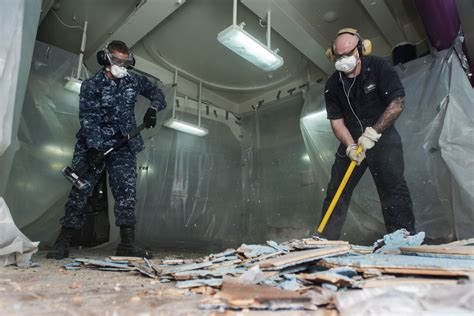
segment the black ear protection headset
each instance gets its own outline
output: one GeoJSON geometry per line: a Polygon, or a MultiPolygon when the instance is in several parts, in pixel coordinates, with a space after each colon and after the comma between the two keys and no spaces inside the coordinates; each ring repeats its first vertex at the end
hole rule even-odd
{"type": "MultiPolygon", "coordinates": [[[[107,55],[111,53],[109,49],[110,44],[114,42],[115,41],[112,41],[107,43],[103,49],[97,52],[96,56],[98,64],[105,67],[110,66],[110,62],[108,58],[107,59],[107,55]]],[[[132,69],[135,65],[136,61],[132,53],[128,53],[132,58],[132,60],[130,64],[127,68],[128,69],[132,69]]]]}
{"type": "MultiPolygon", "coordinates": [[[[349,34],[354,35],[358,38],[357,49],[359,53],[360,56],[365,56],[369,55],[372,51],[372,45],[371,41],[367,39],[363,39],[357,31],[356,29],[350,28],[344,28],[339,30],[336,37],[343,34],[349,34]]],[[[334,40],[331,46],[331,47],[327,49],[326,54],[327,58],[331,61],[336,61],[335,54],[335,42],[334,40]]]]}

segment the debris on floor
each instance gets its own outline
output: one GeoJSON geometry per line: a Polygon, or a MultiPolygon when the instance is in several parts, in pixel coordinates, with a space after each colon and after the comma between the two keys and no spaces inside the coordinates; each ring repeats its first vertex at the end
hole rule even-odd
{"type": "MultiPolygon", "coordinates": [[[[207,310],[306,310],[311,311],[323,308],[349,312],[342,304],[360,305],[364,297],[373,297],[372,305],[383,313],[383,305],[377,305],[377,293],[393,293],[386,288],[392,288],[407,299],[410,295],[403,289],[407,287],[450,292],[453,287],[458,288],[474,285],[470,279],[474,274],[474,248],[472,241],[433,246],[423,244],[424,232],[411,236],[404,229],[385,236],[371,247],[352,245],[344,241],[330,241],[318,238],[295,240],[279,244],[269,240],[266,245],[251,245],[243,244],[237,249],[230,249],[198,259],[188,259],[170,258],[153,261],[139,258],[111,257],[105,260],[77,259],[73,262],[65,265],[65,269],[79,269],[84,267],[110,271],[132,272],[156,279],[163,283],[175,281],[178,289],[186,290],[205,295],[201,308],[207,310]]],[[[451,300],[445,307],[463,310],[467,299],[474,300],[474,294],[471,290],[471,294],[464,294],[462,302],[447,294],[451,300]]],[[[415,304],[422,312],[424,304],[415,304]]]]}

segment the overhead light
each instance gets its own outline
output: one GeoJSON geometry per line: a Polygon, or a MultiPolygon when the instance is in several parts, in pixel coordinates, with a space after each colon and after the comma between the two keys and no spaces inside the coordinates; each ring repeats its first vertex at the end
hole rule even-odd
{"type": "Polygon", "coordinates": [[[83,80],[71,77],[69,77],[69,76],[65,78],[67,81],[64,87],[64,88],[68,90],[76,93],[79,94],[80,92],[82,81],[83,80]]]}
{"type": "Polygon", "coordinates": [[[82,66],[83,58],[83,53],[85,49],[86,41],[86,33],[87,29],[88,21],[85,21],[84,24],[82,37],[79,58],[76,75],[75,77],[70,76],[66,77],[65,78],[67,82],[64,86],[64,88],[75,93],[79,94],[80,92],[82,81],[80,78],[82,66]]]}
{"type": "Polygon", "coordinates": [[[166,121],[162,124],[167,127],[183,132],[198,136],[204,136],[208,134],[208,130],[202,127],[197,126],[183,121],[178,120],[174,118],[171,118],[166,121]]]}
{"type": "Polygon", "coordinates": [[[272,71],[277,69],[284,64],[283,58],[270,48],[270,37],[271,29],[270,10],[267,14],[267,45],[263,44],[243,29],[244,23],[237,25],[236,20],[237,0],[234,0],[233,24],[228,27],[219,33],[217,37],[218,41],[238,55],[265,71],[272,71]]]}
{"type": "MultiPolygon", "coordinates": [[[[208,134],[208,130],[202,127],[201,126],[201,118],[200,109],[202,90],[202,84],[203,83],[199,82],[199,98],[197,106],[198,112],[198,126],[187,122],[181,121],[176,119],[176,102],[177,86],[178,72],[179,71],[175,70],[173,87],[174,86],[173,98],[172,113],[172,117],[164,122],[163,125],[170,128],[183,132],[198,136],[204,136],[208,134]]],[[[186,108],[187,102],[187,97],[185,97],[185,106],[186,108]]]]}

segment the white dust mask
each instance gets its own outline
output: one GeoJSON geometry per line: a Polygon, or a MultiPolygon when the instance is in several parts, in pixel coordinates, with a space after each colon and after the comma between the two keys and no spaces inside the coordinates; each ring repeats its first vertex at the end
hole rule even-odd
{"type": "Polygon", "coordinates": [[[346,73],[348,73],[352,72],[355,68],[357,64],[357,60],[355,56],[351,55],[353,56],[346,56],[342,57],[336,61],[335,66],[336,70],[346,73]]]}
{"type": "Polygon", "coordinates": [[[126,68],[124,67],[118,66],[114,64],[110,67],[110,70],[112,74],[114,77],[119,79],[123,78],[128,75],[128,72],[126,68]]]}

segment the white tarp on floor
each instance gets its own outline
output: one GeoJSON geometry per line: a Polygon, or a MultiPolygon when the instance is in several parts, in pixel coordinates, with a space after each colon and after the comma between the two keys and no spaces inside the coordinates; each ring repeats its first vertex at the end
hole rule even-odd
{"type": "MultiPolygon", "coordinates": [[[[41,6],[41,2],[33,2],[0,0],[0,28],[2,32],[2,41],[0,41],[0,163],[1,167],[0,174],[8,174],[15,149],[13,145],[17,140],[16,132],[19,121],[19,114],[21,110],[29,72],[31,56],[38,23],[41,6]]],[[[21,267],[29,267],[31,255],[37,251],[38,242],[31,242],[16,226],[11,215],[10,211],[3,198],[0,196],[0,266],[15,264],[21,267]]],[[[4,184],[0,183],[0,194],[2,194],[4,184]]]]}
{"type": "Polygon", "coordinates": [[[4,200],[0,196],[0,267],[15,264],[21,267],[29,267],[32,254],[37,253],[39,242],[31,242],[16,226],[14,222],[9,209],[4,200]]]}

